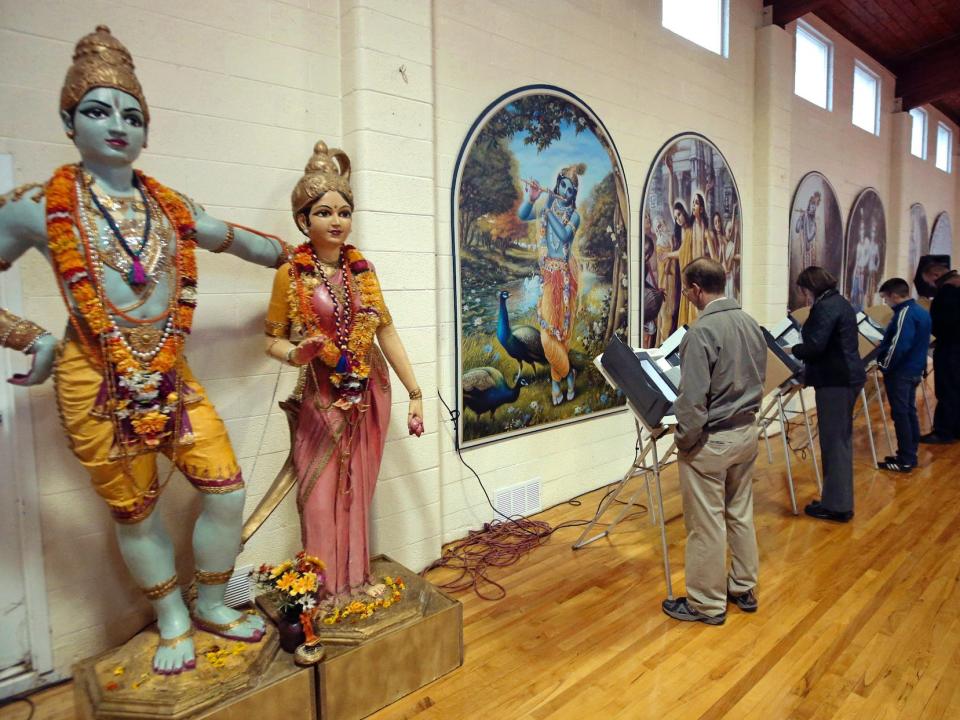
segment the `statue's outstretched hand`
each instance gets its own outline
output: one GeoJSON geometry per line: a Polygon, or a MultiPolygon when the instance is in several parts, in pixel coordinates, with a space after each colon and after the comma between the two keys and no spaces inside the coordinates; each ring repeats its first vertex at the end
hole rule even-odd
{"type": "Polygon", "coordinates": [[[422,401],[420,398],[410,399],[408,415],[408,430],[410,435],[421,436],[424,431],[422,401]]]}
{"type": "Polygon", "coordinates": [[[13,385],[27,386],[40,385],[48,379],[52,372],[56,356],[57,340],[51,335],[44,335],[38,339],[28,353],[32,358],[32,366],[28,374],[16,373],[7,381],[13,385]]]}

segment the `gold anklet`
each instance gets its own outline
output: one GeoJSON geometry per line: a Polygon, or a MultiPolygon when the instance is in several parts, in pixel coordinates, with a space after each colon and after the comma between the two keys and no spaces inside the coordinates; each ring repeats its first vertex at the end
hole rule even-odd
{"type": "Polygon", "coordinates": [[[159,638],[158,645],[161,647],[173,647],[190,638],[194,635],[194,627],[191,625],[185,632],[173,638],[165,638],[161,636],[159,638]]]}
{"type": "Polygon", "coordinates": [[[170,594],[178,588],[178,577],[175,575],[168,580],[150,587],[140,589],[148,600],[155,601],[163,598],[170,594]]]}
{"type": "Polygon", "coordinates": [[[240,617],[233,621],[226,623],[218,623],[202,618],[194,608],[191,614],[191,618],[194,624],[198,629],[216,634],[221,633],[225,633],[241,625],[247,621],[249,617],[257,615],[256,611],[250,610],[241,611],[240,617]]]}
{"type": "Polygon", "coordinates": [[[226,570],[218,572],[212,571],[195,570],[195,579],[198,584],[207,585],[219,585],[226,584],[232,576],[234,571],[234,566],[226,570]]]}

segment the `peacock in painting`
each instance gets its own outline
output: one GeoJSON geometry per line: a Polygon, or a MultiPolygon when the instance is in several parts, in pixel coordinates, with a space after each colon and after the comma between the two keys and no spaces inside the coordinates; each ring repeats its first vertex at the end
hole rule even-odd
{"type": "Polygon", "coordinates": [[[527,379],[521,378],[519,372],[513,387],[509,386],[502,373],[494,367],[482,366],[471,369],[464,374],[462,380],[462,388],[464,404],[479,416],[488,411],[492,420],[495,411],[502,405],[515,402],[519,396],[521,388],[528,385],[527,379]]]}
{"type": "Polygon", "coordinates": [[[523,372],[524,363],[530,364],[535,375],[537,363],[547,364],[539,329],[529,325],[523,325],[512,327],[510,321],[506,306],[506,300],[510,294],[507,290],[500,290],[499,295],[499,313],[497,327],[497,339],[506,352],[519,363],[519,373],[523,372]]]}

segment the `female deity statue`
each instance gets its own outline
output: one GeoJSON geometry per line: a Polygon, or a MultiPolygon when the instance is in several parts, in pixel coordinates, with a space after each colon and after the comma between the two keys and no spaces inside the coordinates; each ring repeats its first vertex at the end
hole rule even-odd
{"type": "Polygon", "coordinates": [[[538,320],[544,353],[550,365],[552,385],[552,404],[557,405],[564,401],[564,393],[561,383],[566,379],[566,400],[573,400],[575,396],[575,369],[570,366],[569,346],[577,313],[580,271],[578,262],[572,251],[573,240],[581,221],[576,205],[580,176],[586,172],[586,164],[579,163],[559,170],[553,191],[545,190],[535,181],[528,183],[528,198],[518,208],[518,217],[526,223],[535,219],[534,204],[542,193],[546,192],[548,197],[539,215],[539,266],[541,277],[541,294],[537,307],[538,320]]]}
{"type": "Polygon", "coordinates": [[[32,355],[31,372],[10,379],[17,385],[40,385],[55,369],[56,397],[69,444],[111,512],[124,562],[157,613],[160,640],[152,663],[156,673],[175,673],[195,667],[194,626],[233,640],[257,642],[266,630],[259,615],[240,613],[224,605],[224,593],[238,551],[245,485],[223,424],[182,355],[197,301],[196,247],[231,254],[266,267],[276,266],[284,251],[280,241],[215,219],[188,199],[132,167],[146,143],[150,112],[128,51],[103,25],[79,41],[61,93],[60,109],[65,130],[83,160],[57,169],[47,184],[23,187],[0,199],[0,270],[34,247],[51,262],[70,318],[62,345],[38,325],[0,310],[0,344],[32,355]],[[179,591],[173,545],[159,516],[152,512],[168,479],[158,478],[156,461],[159,451],[168,457],[204,498],[193,536],[197,601],[189,612],[179,591]]]}
{"type": "Polygon", "coordinates": [[[385,304],[374,267],[348,241],[352,225],[353,204],[349,158],[342,150],[329,150],[321,140],[291,195],[292,214],[299,230],[309,239],[293,250],[291,259],[276,272],[266,323],[268,355],[300,368],[298,391],[301,400],[292,456],[297,478],[297,502],[300,513],[304,551],[326,563],[327,590],[336,597],[366,591],[373,593],[368,544],[368,518],[386,438],[392,391],[384,355],[409,393],[408,427],[412,435],[423,432],[422,396],[405,350],[385,304]]]}

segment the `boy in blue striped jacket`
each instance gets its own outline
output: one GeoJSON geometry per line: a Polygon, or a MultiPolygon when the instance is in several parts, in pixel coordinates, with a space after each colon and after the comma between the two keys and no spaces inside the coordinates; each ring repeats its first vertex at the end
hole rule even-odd
{"type": "Polygon", "coordinates": [[[911,298],[909,286],[903,278],[892,278],[884,282],[879,289],[880,296],[895,312],[886,330],[878,351],[878,365],[884,376],[884,383],[895,427],[898,448],[896,456],[889,456],[878,465],[882,469],[899,472],[910,472],[917,464],[920,433],[916,404],[916,391],[926,368],[931,334],[931,319],[929,313],[911,298]]]}

